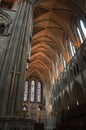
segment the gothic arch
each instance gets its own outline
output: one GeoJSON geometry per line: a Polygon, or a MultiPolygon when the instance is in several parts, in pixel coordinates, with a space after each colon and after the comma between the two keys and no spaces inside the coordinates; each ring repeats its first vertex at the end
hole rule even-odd
{"type": "Polygon", "coordinates": [[[72,87],[72,94],[73,100],[73,104],[77,105],[82,104],[85,102],[86,102],[85,96],[83,90],[82,86],[78,81],[74,81],[72,87]]]}
{"type": "Polygon", "coordinates": [[[9,15],[5,12],[1,10],[0,13],[0,34],[4,34],[8,32],[9,25],[13,22],[12,21],[9,15]]]}
{"type": "Polygon", "coordinates": [[[5,12],[1,10],[0,11],[0,18],[1,18],[7,22],[5,23],[10,23],[8,24],[12,23],[11,17],[5,12]]]}
{"type": "Polygon", "coordinates": [[[67,86],[67,75],[65,71],[62,73],[62,83],[64,86],[63,87],[67,86]]]}
{"type": "Polygon", "coordinates": [[[62,100],[61,96],[58,96],[57,101],[57,113],[61,113],[63,109],[62,104],[62,100]]]}
{"type": "Polygon", "coordinates": [[[70,108],[70,96],[67,90],[65,90],[64,93],[63,97],[64,103],[64,109],[66,110],[70,108]]]}
{"type": "Polygon", "coordinates": [[[78,56],[79,56],[80,67],[81,69],[86,66],[86,44],[83,44],[83,45],[80,49],[78,56]]]}
{"type": "Polygon", "coordinates": [[[70,80],[74,80],[72,79],[77,76],[79,74],[79,70],[78,61],[77,60],[73,60],[73,62],[72,60],[69,66],[69,74],[70,80]]]}

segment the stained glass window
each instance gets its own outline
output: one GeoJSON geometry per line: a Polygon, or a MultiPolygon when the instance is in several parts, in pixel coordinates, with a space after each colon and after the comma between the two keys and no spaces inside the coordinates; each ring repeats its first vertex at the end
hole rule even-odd
{"type": "Polygon", "coordinates": [[[69,45],[70,43],[70,47],[72,55],[73,57],[75,53],[76,53],[75,48],[71,41],[70,41],[69,45]]]}
{"type": "Polygon", "coordinates": [[[77,26],[77,30],[81,43],[83,43],[83,39],[80,31],[78,27],[77,26]]]}
{"type": "Polygon", "coordinates": [[[82,29],[85,36],[86,38],[86,28],[82,20],[80,20],[80,24],[82,29]]]}
{"type": "Polygon", "coordinates": [[[24,101],[27,101],[28,97],[28,81],[25,82],[24,95],[24,101]]]}
{"type": "Polygon", "coordinates": [[[41,82],[38,82],[37,87],[37,102],[41,102],[42,94],[42,89],[41,82]]]}
{"type": "Polygon", "coordinates": [[[35,82],[36,81],[32,80],[31,85],[31,100],[29,101],[34,102],[35,94],[35,82]]]}
{"type": "Polygon", "coordinates": [[[63,59],[64,68],[66,68],[66,62],[64,56],[63,59]]]}

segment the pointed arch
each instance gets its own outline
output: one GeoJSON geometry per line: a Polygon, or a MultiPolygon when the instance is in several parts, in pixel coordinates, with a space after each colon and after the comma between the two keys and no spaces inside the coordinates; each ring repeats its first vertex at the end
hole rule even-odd
{"type": "Polygon", "coordinates": [[[64,102],[64,109],[66,110],[70,109],[70,98],[69,94],[67,90],[66,91],[65,89],[63,98],[64,102]]]}
{"type": "Polygon", "coordinates": [[[72,92],[73,100],[73,104],[77,105],[82,104],[85,102],[86,102],[86,100],[83,89],[81,83],[77,82],[79,81],[74,81],[72,87],[72,92]]]}
{"type": "Polygon", "coordinates": [[[36,84],[34,78],[31,82],[31,88],[30,93],[31,93],[30,97],[30,101],[33,102],[35,101],[35,86],[36,84]]]}
{"type": "Polygon", "coordinates": [[[42,102],[42,84],[39,80],[37,83],[37,102],[40,103],[42,102]]]}

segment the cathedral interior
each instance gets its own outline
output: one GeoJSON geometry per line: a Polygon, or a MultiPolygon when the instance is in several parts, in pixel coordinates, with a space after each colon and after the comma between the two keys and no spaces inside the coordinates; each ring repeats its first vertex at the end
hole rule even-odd
{"type": "Polygon", "coordinates": [[[0,130],[86,130],[86,0],[0,0],[0,130]]]}

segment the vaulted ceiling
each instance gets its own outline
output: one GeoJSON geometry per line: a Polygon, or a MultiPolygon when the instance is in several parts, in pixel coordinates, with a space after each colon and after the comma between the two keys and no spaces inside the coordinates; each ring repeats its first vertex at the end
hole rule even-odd
{"type": "Polygon", "coordinates": [[[77,42],[76,38],[74,35],[73,31],[73,27],[75,23],[78,19],[81,19],[82,15],[85,16],[85,0],[82,0],[82,2],[79,0],[41,0],[37,2],[33,13],[33,35],[31,41],[31,56],[27,73],[26,71],[27,78],[35,77],[34,78],[38,77],[41,81],[49,86],[53,83],[58,76],[61,70],[63,70],[63,69],[60,62],[60,56],[61,52],[63,54],[66,61],[67,62],[69,62],[71,58],[71,56],[67,47],[66,44],[67,37],[71,37],[70,38],[74,43],[75,45],[77,42]]]}

